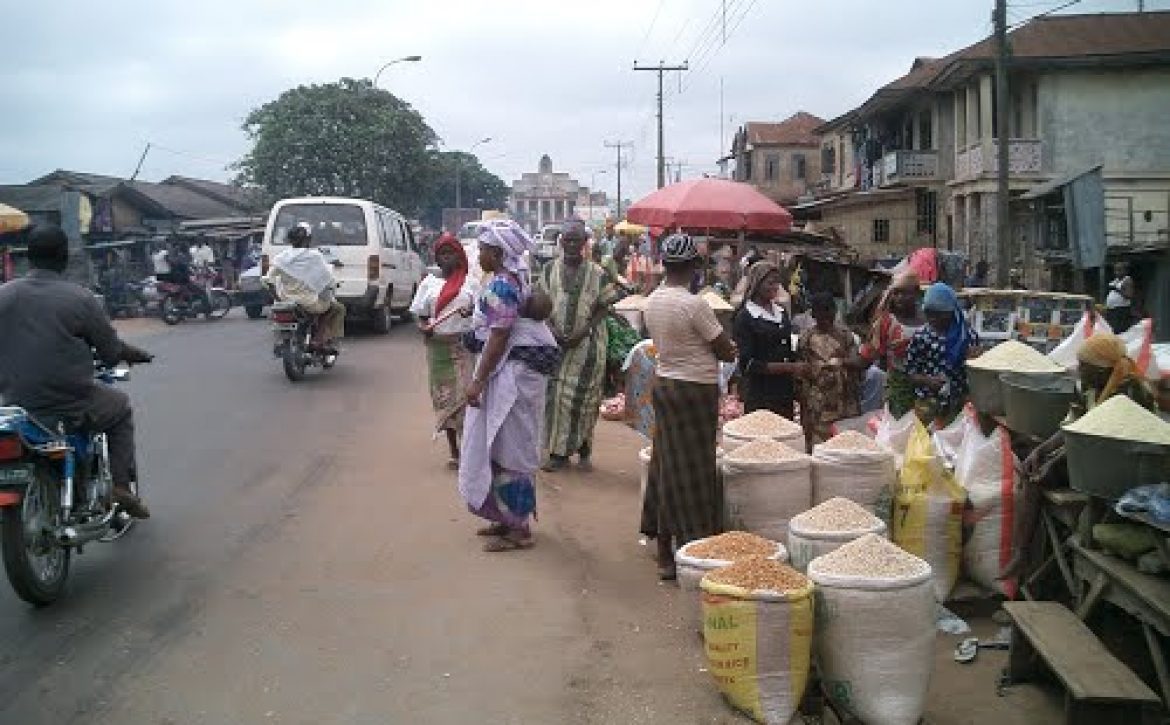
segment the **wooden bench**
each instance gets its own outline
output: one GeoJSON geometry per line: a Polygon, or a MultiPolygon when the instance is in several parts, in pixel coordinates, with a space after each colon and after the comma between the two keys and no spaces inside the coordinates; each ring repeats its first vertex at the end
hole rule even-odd
{"type": "Polygon", "coordinates": [[[1008,676],[1012,682],[1031,680],[1042,660],[1064,686],[1066,692],[1065,709],[1067,725],[1152,725],[1158,721],[1161,704],[1159,697],[1123,663],[1114,657],[1074,613],[1058,602],[1005,602],[1004,607],[1014,623],[1009,655],[1008,676]]]}

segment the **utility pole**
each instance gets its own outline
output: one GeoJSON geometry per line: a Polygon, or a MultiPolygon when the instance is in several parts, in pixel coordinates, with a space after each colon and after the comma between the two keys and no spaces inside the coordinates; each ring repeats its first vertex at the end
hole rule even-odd
{"type": "Polygon", "coordinates": [[[621,189],[622,169],[622,148],[632,146],[632,142],[625,142],[621,141],[611,142],[602,142],[606,148],[611,148],[616,149],[616,167],[617,175],[616,186],[617,200],[616,215],[619,222],[622,218],[622,193],[621,189]]]}
{"type": "Polygon", "coordinates": [[[128,181],[134,181],[137,177],[148,154],[152,144],[148,142],[145,147],[143,152],[132,175],[128,181]]]}
{"type": "Polygon", "coordinates": [[[996,207],[997,247],[997,287],[1008,288],[1010,281],[1009,276],[1014,257],[1012,248],[1011,237],[1009,183],[1009,100],[1008,75],[1009,53],[1007,34],[1007,13],[1006,0],[996,0],[993,15],[996,53],[995,60],[995,91],[996,109],[995,116],[997,144],[997,203],[996,207]]]}
{"type": "Polygon", "coordinates": [[[664,157],[663,79],[665,71],[688,71],[688,63],[684,62],[681,66],[667,66],[661,61],[657,66],[642,66],[635,62],[634,71],[652,71],[658,73],[657,118],[658,144],[657,165],[657,183],[659,189],[666,185],[666,177],[664,157]]]}

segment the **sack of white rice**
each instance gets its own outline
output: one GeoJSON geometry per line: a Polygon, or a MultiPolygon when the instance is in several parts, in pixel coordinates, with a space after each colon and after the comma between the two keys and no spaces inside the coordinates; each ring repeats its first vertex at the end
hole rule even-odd
{"type": "Polygon", "coordinates": [[[686,607],[692,614],[699,633],[703,630],[700,588],[700,581],[707,572],[746,558],[761,557],[787,562],[788,554],[782,543],[768,540],[754,534],[738,531],[731,531],[722,534],[689,542],[677,550],[675,556],[678,583],[683,593],[686,607]]]}
{"type": "Polygon", "coordinates": [[[894,500],[892,538],[902,549],[923,559],[931,566],[935,595],[939,602],[945,601],[958,578],[962,554],[962,519],[966,493],[945,468],[928,433],[921,423],[917,423],[908,445],[894,500]]]}
{"type": "Polygon", "coordinates": [[[1006,428],[998,428],[986,437],[978,425],[971,425],[956,458],[955,479],[966,490],[970,506],[971,535],[963,544],[962,553],[964,567],[970,579],[981,586],[1001,593],[1012,600],[1017,592],[1015,579],[1000,580],[1012,558],[1014,550],[1014,514],[1021,491],[1020,482],[1016,472],[1018,461],[1012,450],[1010,437],[1006,428]]]}
{"type": "Polygon", "coordinates": [[[877,535],[866,535],[810,562],[807,574],[816,586],[816,620],[814,647],[825,692],[836,704],[867,725],[915,725],[923,715],[934,660],[935,608],[930,565],[877,535]]]}
{"type": "Polygon", "coordinates": [[[979,356],[967,361],[967,366],[972,368],[997,371],[1027,373],[1061,373],[1064,369],[1042,353],[1027,344],[1012,340],[1006,340],[979,356]]]}
{"type": "Polygon", "coordinates": [[[771,559],[749,558],[707,573],[701,581],[705,648],[708,666],[721,693],[733,707],[747,714],[757,722],[769,725],[788,725],[803,697],[810,668],[813,621],[812,585],[806,577],[786,565],[771,559]]]}
{"type": "Polygon", "coordinates": [[[777,440],[801,451],[805,450],[805,437],[803,428],[792,421],[768,410],[758,410],[727,422],[722,428],[722,444],[729,452],[747,443],[758,440],[777,440]]]}
{"type": "Polygon", "coordinates": [[[812,454],[812,480],[813,490],[812,501],[815,506],[836,497],[848,498],[872,510],[884,494],[888,495],[892,490],[897,478],[896,459],[893,453],[862,433],[845,431],[814,447],[812,454]]]}
{"type": "Polygon", "coordinates": [[[886,524],[868,510],[851,500],[844,498],[832,498],[790,519],[788,533],[788,549],[792,567],[804,572],[810,561],[831,552],[852,540],[871,533],[886,536],[886,524]]]}
{"type": "Polygon", "coordinates": [[[786,541],[788,520],[793,516],[807,510],[811,504],[811,457],[776,441],[767,439],[751,442],[726,454],[722,467],[723,473],[725,517],[728,529],[747,531],[774,541],[786,541]]]}

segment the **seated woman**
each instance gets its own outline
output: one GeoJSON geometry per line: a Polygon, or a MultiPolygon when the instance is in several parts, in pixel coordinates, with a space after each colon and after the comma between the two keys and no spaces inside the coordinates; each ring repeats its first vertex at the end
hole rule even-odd
{"type": "MultiPolygon", "coordinates": [[[[1139,372],[1135,362],[1127,356],[1125,344],[1114,334],[1095,334],[1086,341],[1077,353],[1079,382],[1078,398],[1071,407],[1068,422],[1073,421],[1102,402],[1117,394],[1123,395],[1154,412],[1158,411],[1156,396],[1139,372]]],[[[1058,488],[1068,485],[1068,475],[1063,431],[1058,431],[1046,441],[1034,449],[1022,463],[1023,495],[1018,504],[1015,525],[1016,552],[1004,575],[1006,579],[1020,573],[1039,517],[1042,488],[1058,488]]]]}
{"type": "Polygon", "coordinates": [[[923,305],[928,324],[914,334],[907,349],[906,370],[915,389],[915,411],[924,423],[938,422],[944,425],[954,419],[965,403],[969,392],[966,361],[973,354],[978,343],[977,334],[970,328],[954,289],[940,281],[927,289],[923,305]]]}

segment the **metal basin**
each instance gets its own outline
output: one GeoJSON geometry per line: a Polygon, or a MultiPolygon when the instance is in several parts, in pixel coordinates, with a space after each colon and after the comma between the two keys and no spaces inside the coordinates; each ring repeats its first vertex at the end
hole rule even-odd
{"type": "Polygon", "coordinates": [[[1108,499],[1117,499],[1130,489],[1140,485],[1155,484],[1170,479],[1170,447],[1077,433],[1064,429],[1070,487],[1081,492],[1108,499]]]}
{"type": "Polygon", "coordinates": [[[1002,394],[1007,424],[1011,430],[1028,435],[1046,438],[1056,432],[1068,414],[1069,408],[1076,396],[1076,385],[1073,379],[1063,374],[1003,373],[1001,377],[1002,394]]]}
{"type": "Polygon", "coordinates": [[[967,371],[972,403],[979,412],[989,415],[1002,415],[1005,413],[1001,379],[1002,371],[977,368],[967,365],[967,371]]]}

